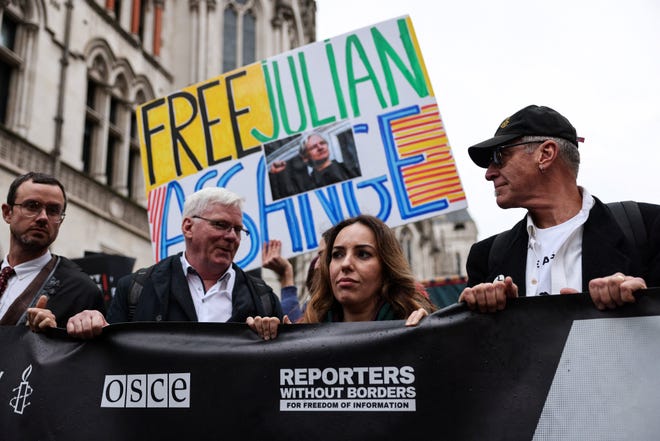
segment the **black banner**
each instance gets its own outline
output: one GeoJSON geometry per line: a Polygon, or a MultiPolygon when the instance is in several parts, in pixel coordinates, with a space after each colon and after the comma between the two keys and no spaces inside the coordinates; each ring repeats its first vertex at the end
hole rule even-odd
{"type": "Polygon", "coordinates": [[[505,311],[494,314],[473,313],[456,304],[425,319],[417,328],[405,328],[402,321],[284,326],[276,340],[263,342],[243,324],[139,323],[111,325],[94,341],[69,339],[62,330],[37,335],[22,327],[0,327],[0,437],[4,440],[217,440],[225,438],[295,440],[408,440],[422,437],[441,440],[657,439],[660,428],[660,384],[657,363],[660,357],[660,288],[640,293],[637,303],[610,311],[597,311],[587,295],[551,296],[512,300],[505,311]]]}

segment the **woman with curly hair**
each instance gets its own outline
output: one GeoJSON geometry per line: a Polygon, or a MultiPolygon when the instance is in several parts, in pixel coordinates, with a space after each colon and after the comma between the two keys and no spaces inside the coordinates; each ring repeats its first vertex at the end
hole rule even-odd
{"type": "MultiPolygon", "coordinates": [[[[378,218],[368,215],[360,215],[340,222],[329,231],[326,247],[320,258],[321,263],[313,282],[311,299],[308,303],[302,323],[369,321],[406,319],[406,326],[414,326],[424,317],[436,309],[420,289],[405,258],[393,231],[378,218]]],[[[250,327],[266,340],[276,336],[279,319],[254,317],[247,320],[250,327]]],[[[285,318],[284,323],[290,322],[285,318]]]]}

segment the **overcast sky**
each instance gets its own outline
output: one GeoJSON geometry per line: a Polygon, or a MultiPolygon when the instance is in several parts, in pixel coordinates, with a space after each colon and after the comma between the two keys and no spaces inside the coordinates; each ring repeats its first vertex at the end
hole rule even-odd
{"type": "Polygon", "coordinates": [[[397,0],[317,0],[317,41],[403,15],[410,15],[416,32],[467,197],[470,213],[479,228],[479,240],[509,228],[524,215],[523,209],[501,210],[494,202],[492,184],[484,180],[484,170],[473,164],[467,154],[467,147],[490,137],[505,117],[530,104],[544,105],[554,108],[570,120],[586,143],[580,145],[582,160],[578,183],[605,202],[630,199],[660,204],[660,2],[656,0],[559,0],[547,1],[525,0],[397,0]]]}

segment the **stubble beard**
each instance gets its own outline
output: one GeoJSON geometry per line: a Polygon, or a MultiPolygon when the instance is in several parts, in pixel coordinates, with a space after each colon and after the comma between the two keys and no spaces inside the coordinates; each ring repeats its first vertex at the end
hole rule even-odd
{"type": "Polygon", "coordinates": [[[27,233],[21,235],[11,232],[17,242],[20,243],[23,249],[31,253],[38,253],[42,252],[50,247],[54,240],[54,238],[47,236],[43,238],[39,237],[35,237],[27,233]]]}

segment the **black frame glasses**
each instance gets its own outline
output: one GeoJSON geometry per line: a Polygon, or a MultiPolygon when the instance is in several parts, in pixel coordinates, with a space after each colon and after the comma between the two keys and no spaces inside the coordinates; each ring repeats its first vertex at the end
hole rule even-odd
{"type": "Polygon", "coordinates": [[[15,203],[11,206],[18,206],[22,215],[29,218],[33,218],[39,215],[44,209],[48,218],[55,223],[59,223],[63,221],[65,214],[63,207],[57,204],[44,204],[38,201],[32,200],[26,200],[21,203],[15,203]]]}
{"type": "Polygon", "coordinates": [[[198,215],[193,215],[192,218],[199,219],[203,220],[207,222],[214,228],[218,230],[223,232],[228,233],[232,231],[239,237],[241,237],[241,233],[245,233],[245,236],[249,236],[249,231],[242,226],[232,224],[226,221],[209,219],[198,215]]]}
{"type": "Polygon", "coordinates": [[[501,146],[496,148],[492,151],[492,155],[490,163],[491,163],[497,167],[502,167],[504,163],[502,155],[502,151],[509,148],[525,145],[532,144],[540,144],[545,142],[546,140],[541,141],[526,141],[508,145],[501,146]]]}

